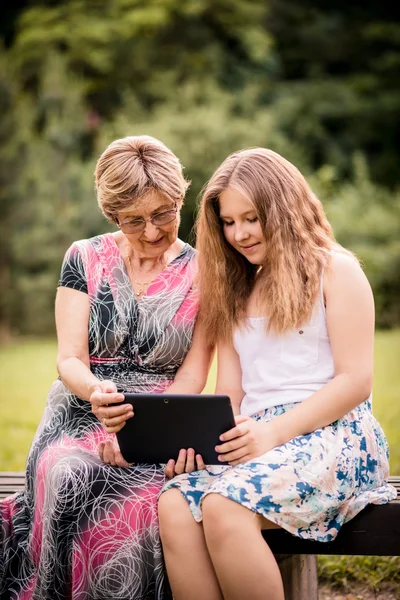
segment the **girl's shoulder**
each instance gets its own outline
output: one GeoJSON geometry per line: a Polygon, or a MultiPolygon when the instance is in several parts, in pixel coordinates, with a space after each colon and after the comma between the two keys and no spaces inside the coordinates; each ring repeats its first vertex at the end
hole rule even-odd
{"type": "Polygon", "coordinates": [[[331,255],[329,263],[324,273],[323,287],[325,295],[333,291],[343,290],[345,288],[349,290],[361,287],[370,288],[370,285],[360,263],[355,255],[344,249],[339,248],[334,250],[331,255]]]}

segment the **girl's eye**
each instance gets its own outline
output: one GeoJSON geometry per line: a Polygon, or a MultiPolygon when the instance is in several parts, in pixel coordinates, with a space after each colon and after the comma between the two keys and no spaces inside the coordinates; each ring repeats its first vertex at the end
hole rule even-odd
{"type": "Polygon", "coordinates": [[[250,223],[254,223],[258,221],[258,218],[256,217],[252,218],[248,218],[248,222],[250,223]]]}
{"type": "Polygon", "coordinates": [[[223,224],[224,226],[228,227],[234,224],[233,220],[232,222],[230,222],[224,221],[223,224]]]}

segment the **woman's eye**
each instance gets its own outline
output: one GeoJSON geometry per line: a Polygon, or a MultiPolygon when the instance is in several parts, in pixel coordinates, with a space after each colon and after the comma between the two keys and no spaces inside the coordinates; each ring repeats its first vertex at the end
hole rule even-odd
{"type": "Polygon", "coordinates": [[[223,224],[224,226],[228,227],[234,224],[233,220],[232,222],[230,222],[224,221],[223,224]]]}
{"type": "Polygon", "coordinates": [[[258,217],[253,217],[255,218],[248,218],[248,222],[250,223],[254,223],[258,221],[258,217]]]}

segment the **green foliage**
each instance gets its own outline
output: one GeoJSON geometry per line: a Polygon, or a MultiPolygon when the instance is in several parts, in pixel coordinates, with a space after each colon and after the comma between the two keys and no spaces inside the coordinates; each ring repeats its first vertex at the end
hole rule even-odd
{"type": "Polygon", "coordinates": [[[89,84],[90,97],[96,109],[108,115],[122,103],[122,94],[128,88],[144,107],[172,96],[180,85],[189,80],[216,79],[221,85],[228,83],[237,88],[258,68],[265,64],[265,56],[271,43],[270,37],[263,26],[267,8],[261,0],[236,0],[234,8],[229,0],[146,0],[110,0],[106,2],[87,0],[75,0],[48,6],[41,5],[28,8],[22,13],[13,50],[14,61],[20,78],[34,88],[38,75],[44,68],[46,56],[53,51],[62,49],[69,69],[84,75],[89,84]]]}
{"type": "Polygon", "coordinates": [[[0,332],[48,333],[53,331],[53,301],[63,253],[73,240],[103,232],[109,227],[97,209],[92,183],[95,160],[112,138],[144,132],[161,138],[182,160],[187,178],[192,181],[183,214],[181,235],[190,241],[197,196],[217,165],[231,152],[244,147],[262,145],[280,152],[306,173],[323,200],[339,241],[360,255],[375,292],[378,326],[389,327],[400,324],[399,193],[397,189],[399,153],[397,136],[400,101],[397,82],[400,62],[399,26],[383,6],[363,8],[347,3],[285,0],[267,3],[260,0],[121,0],[76,0],[28,4],[12,27],[8,20],[3,31],[10,47],[0,50],[0,261],[0,332]]]}
{"type": "Polygon", "coordinates": [[[400,322],[400,189],[393,191],[371,182],[364,157],[358,154],[353,157],[353,176],[350,181],[343,183],[338,182],[333,168],[325,167],[320,170],[309,180],[324,202],[328,216],[332,224],[338,241],[344,246],[352,250],[362,261],[365,271],[374,291],[377,327],[390,327],[400,322]]]}
{"type": "Polygon", "coordinates": [[[318,556],[318,575],[320,583],[327,581],[332,585],[345,588],[353,581],[368,585],[370,588],[378,589],[384,584],[397,584],[397,591],[400,591],[400,557],[362,556],[318,556]]]}

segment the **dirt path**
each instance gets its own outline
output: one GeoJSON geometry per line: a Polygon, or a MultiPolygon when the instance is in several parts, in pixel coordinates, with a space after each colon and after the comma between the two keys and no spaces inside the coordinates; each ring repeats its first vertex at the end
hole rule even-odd
{"type": "Polygon", "coordinates": [[[400,600],[400,589],[392,586],[388,587],[382,587],[378,590],[375,591],[358,585],[346,590],[334,590],[326,586],[319,585],[319,600],[400,600]]]}

